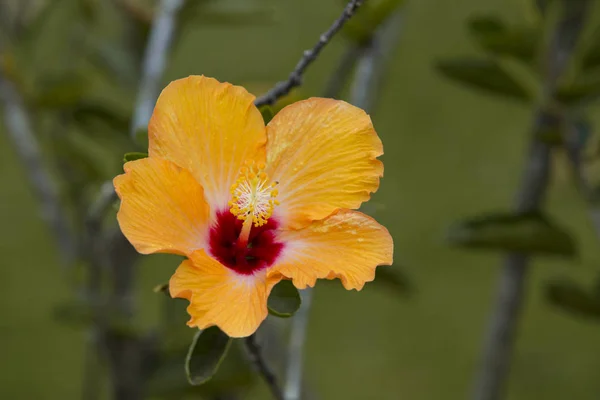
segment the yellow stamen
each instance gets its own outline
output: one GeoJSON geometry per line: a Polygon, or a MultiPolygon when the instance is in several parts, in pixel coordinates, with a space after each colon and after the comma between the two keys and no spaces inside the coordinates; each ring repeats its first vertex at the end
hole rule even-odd
{"type": "Polygon", "coordinates": [[[275,182],[270,183],[267,175],[264,171],[265,166],[261,162],[258,166],[252,161],[246,162],[246,166],[242,167],[238,178],[231,188],[232,199],[229,203],[231,213],[244,222],[240,236],[241,242],[247,242],[252,225],[258,227],[266,224],[273,212],[273,208],[279,203],[275,199],[278,193],[275,182]]]}

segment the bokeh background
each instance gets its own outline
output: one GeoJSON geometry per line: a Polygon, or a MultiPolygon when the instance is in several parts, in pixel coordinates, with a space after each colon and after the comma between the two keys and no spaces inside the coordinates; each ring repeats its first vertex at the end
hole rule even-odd
{"type": "MultiPolygon", "coordinates": [[[[513,22],[528,21],[528,7],[523,0],[410,0],[403,5],[399,40],[390,52],[371,118],[384,144],[385,178],[366,211],[390,229],[395,241],[395,266],[387,268],[411,282],[411,294],[383,284],[369,283],[362,292],[346,292],[339,283],[318,284],[313,298],[306,351],[305,377],[313,392],[321,399],[368,399],[453,400],[467,397],[475,377],[501,263],[501,253],[468,251],[450,247],[445,238],[448,226],[460,218],[491,210],[509,210],[524,166],[534,106],[466,89],[442,77],[433,66],[437,60],[450,56],[481,54],[464,29],[468,18],[479,13],[492,13],[513,22]]],[[[87,329],[57,319],[55,307],[73,299],[73,278],[64,271],[52,234],[42,219],[22,162],[17,156],[4,124],[0,128],[0,397],[15,399],[81,399],[87,329]]],[[[600,397],[600,327],[594,319],[577,317],[552,306],[543,295],[547,281],[564,275],[586,286],[596,278],[600,257],[598,242],[587,214],[587,205],[571,179],[565,157],[558,153],[545,209],[573,236],[579,247],[578,258],[536,257],[527,280],[527,295],[519,327],[506,398],[511,400],[554,399],[592,400],[600,397]]],[[[256,1],[259,12],[254,21],[219,24],[207,17],[187,22],[178,37],[161,84],[192,74],[202,74],[245,86],[259,94],[287,76],[301,55],[340,13],[344,3],[332,0],[256,1]]],[[[92,21],[73,9],[75,1],[63,0],[44,15],[42,29],[17,68],[29,88],[35,89],[39,81],[31,77],[76,70],[91,85],[87,95],[101,100],[124,116],[131,114],[136,91],[111,79],[93,67],[98,61],[80,61],[84,57],[104,57],[81,31],[92,29],[95,40],[118,49],[130,28],[114,7],[102,3],[92,21]]],[[[169,256],[146,256],[137,269],[135,324],[148,330],[159,321],[163,298],[151,289],[168,279],[178,262],[169,256]]],[[[122,154],[128,149],[127,132],[106,134],[68,127],[80,149],[106,180],[120,171],[122,154]]],[[[309,70],[298,96],[320,95],[350,40],[339,34],[309,70]]],[[[57,150],[48,127],[59,111],[33,113],[44,155],[57,150]]],[[[254,384],[240,396],[244,399],[269,398],[262,383],[254,384]]],[[[218,6],[233,10],[250,4],[241,0],[229,0],[218,6]]],[[[590,120],[599,122],[597,107],[589,109],[590,120]]],[[[102,398],[110,396],[103,383],[102,398]]],[[[10,9],[16,2],[1,0],[10,9]]],[[[12,47],[3,45],[5,55],[12,47]]]]}

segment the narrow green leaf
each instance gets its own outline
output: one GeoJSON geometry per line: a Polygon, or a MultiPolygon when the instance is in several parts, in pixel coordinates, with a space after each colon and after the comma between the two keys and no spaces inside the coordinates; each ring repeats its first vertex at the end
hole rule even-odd
{"type": "Polygon", "coordinates": [[[263,117],[266,126],[272,119],[274,117],[274,113],[272,107],[271,107],[267,105],[260,107],[259,111],[260,111],[263,117]]]}
{"type": "Polygon", "coordinates": [[[35,105],[39,107],[53,110],[69,108],[70,109],[74,108],[90,90],[89,81],[81,75],[69,72],[62,75],[45,77],[38,85],[37,93],[34,100],[35,105]]]}
{"type": "Polygon", "coordinates": [[[588,318],[600,319],[600,297],[595,293],[589,293],[573,281],[566,280],[561,280],[548,283],[546,289],[546,298],[551,304],[569,313],[588,318]]]}
{"type": "Polygon", "coordinates": [[[138,152],[131,152],[125,154],[123,160],[125,162],[133,161],[146,158],[148,157],[148,153],[138,152]]]}
{"type": "Polygon", "coordinates": [[[439,73],[450,79],[469,87],[497,95],[520,100],[531,100],[528,91],[494,61],[490,60],[470,59],[465,58],[463,59],[445,60],[437,63],[436,67],[439,73]]]}
{"type": "Polygon", "coordinates": [[[533,212],[524,214],[502,213],[491,213],[467,219],[457,223],[449,230],[448,239],[451,244],[458,247],[529,253],[534,253],[572,257],[576,255],[576,244],[569,233],[556,225],[541,213],[533,212]]]}
{"type": "Polygon", "coordinates": [[[201,385],[210,380],[217,371],[221,363],[225,357],[231,344],[232,339],[216,327],[211,327],[204,330],[199,330],[196,334],[189,348],[185,362],[185,370],[189,383],[193,385],[201,385]]]}
{"type": "Polygon", "coordinates": [[[376,276],[374,284],[382,284],[394,292],[405,297],[411,294],[415,290],[410,280],[406,274],[398,268],[392,268],[385,266],[381,267],[378,267],[376,271],[376,276]]]}
{"type": "MultiPolygon", "coordinates": [[[[112,130],[124,135],[128,135],[129,119],[114,109],[102,103],[92,100],[82,100],[73,108],[72,115],[75,121],[87,132],[93,132],[94,130],[90,128],[94,121],[99,121],[104,123],[112,130]]],[[[102,132],[106,132],[105,128],[102,132]]]]}
{"type": "Polygon", "coordinates": [[[498,17],[492,16],[480,16],[471,18],[468,23],[470,33],[474,40],[485,50],[496,55],[511,56],[528,63],[535,60],[540,40],[540,32],[534,28],[526,27],[507,27],[498,17]]]}
{"type": "Polygon", "coordinates": [[[272,315],[283,318],[291,317],[299,308],[301,304],[300,294],[291,281],[287,280],[283,280],[275,286],[271,292],[267,303],[269,312],[272,315]]]}
{"type": "Polygon", "coordinates": [[[556,94],[557,100],[568,106],[576,106],[596,100],[600,97],[600,74],[597,73],[592,75],[585,75],[568,84],[560,86],[556,94]]]}

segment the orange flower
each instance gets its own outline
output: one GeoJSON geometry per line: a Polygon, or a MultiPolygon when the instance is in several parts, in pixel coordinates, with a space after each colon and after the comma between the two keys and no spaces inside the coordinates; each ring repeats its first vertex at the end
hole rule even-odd
{"type": "Polygon", "coordinates": [[[370,217],[355,211],[378,187],[384,165],[376,158],[383,153],[382,145],[366,112],[342,101],[313,98],[287,106],[265,127],[261,114],[252,102],[256,99],[243,88],[202,76],[194,76],[172,82],[164,89],[158,100],[149,125],[149,158],[125,163],[125,174],[115,177],[114,184],[121,201],[118,220],[124,234],[140,253],[172,253],[187,256],[170,280],[170,296],[189,299],[190,326],[203,329],[215,325],[232,337],[244,337],[253,334],[267,315],[267,299],[272,287],[282,279],[291,279],[298,289],[313,286],[318,278],[339,278],[346,289],[362,289],[364,283],[373,280],[376,266],[392,264],[393,242],[387,230],[370,217]]]}

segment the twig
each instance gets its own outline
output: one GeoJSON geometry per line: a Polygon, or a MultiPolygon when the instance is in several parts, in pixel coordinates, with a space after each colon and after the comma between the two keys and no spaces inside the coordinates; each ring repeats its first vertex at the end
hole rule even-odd
{"type": "Polygon", "coordinates": [[[170,47],[176,27],[176,17],[178,12],[186,0],[162,0],[160,4],[156,18],[153,23],[145,53],[142,70],[142,75],[132,123],[131,136],[135,138],[137,130],[146,126],[151,116],[154,105],[158,96],[161,81],[170,47]]]}
{"type": "MultiPolygon", "coordinates": [[[[325,93],[325,97],[337,97],[341,91],[345,82],[340,76],[347,77],[351,70],[358,57],[358,65],[352,87],[351,102],[366,111],[371,112],[374,105],[374,100],[380,88],[379,80],[383,77],[384,66],[389,59],[389,55],[396,46],[399,35],[401,12],[397,10],[384,25],[376,32],[375,37],[364,46],[359,47],[352,45],[342,58],[339,66],[336,70],[331,82],[325,93]]],[[[297,400],[301,398],[303,358],[310,307],[313,293],[313,289],[309,288],[302,292],[302,305],[293,318],[287,364],[287,370],[285,390],[285,400],[297,400]]]]}
{"type": "Polygon", "coordinates": [[[288,94],[293,88],[301,85],[303,75],[308,66],[317,59],[319,54],[332,38],[355,13],[365,0],[351,0],[346,6],[340,17],[334,21],[327,31],[320,36],[319,40],[312,49],[306,50],[294,69],[289,76],[287,80],[278,82],[270,91],[256,100],[254,104],[258,107],[265,105],[272,105],[280,98],[288,94]]]}
{"type": "MultiPolygon", "coordinates": [[[[554,33],[548,50],[543,92],[543,102],[536,114],[528,160],[515,206],[516,212],[536,210],[541,206],[547,190],[550,173],[550,147],[539,139],[539,132],[553,126],[560,126],[562,117],[551,110],[557,82],[566,67],[582,28],[588,2],[583,0],[575,5],[565,5],[564,15],[554,33]]],[[[473,400],[497,400],[503,397],[511,359],[518,319],[523,304],[528,258],[525,254],[515,253],[506,257],[500,279],[494,312],[491,317],[484,347],[480,373],[475,383],[473,400]]]]}
{"type": "Polygon", "coordinates": [[[277,378],[267,363],[262,354],[261,349],[256,340],[255,335],[251,335],[244,340],[244,342],[252,363],[263,378],[270,390],[273,396],[277,400],[284,400],[283,393],[277,381],[277,378]]]}
{"type": "Polygon", "coordinates": [[[20,95],[12,83],[0,73],[0,97],[4,107],[4,117],[8,132],[16,150],[28,175],[28,177],[40,204],[42,217],[50,227],[57,242],[64,266],[72,263],[77,253],[77,246],[69,224],[69,217],[62,205],[58,189],[51,174],[46,170],[38,142],[32,130],[31,123],[20,95]]]}

